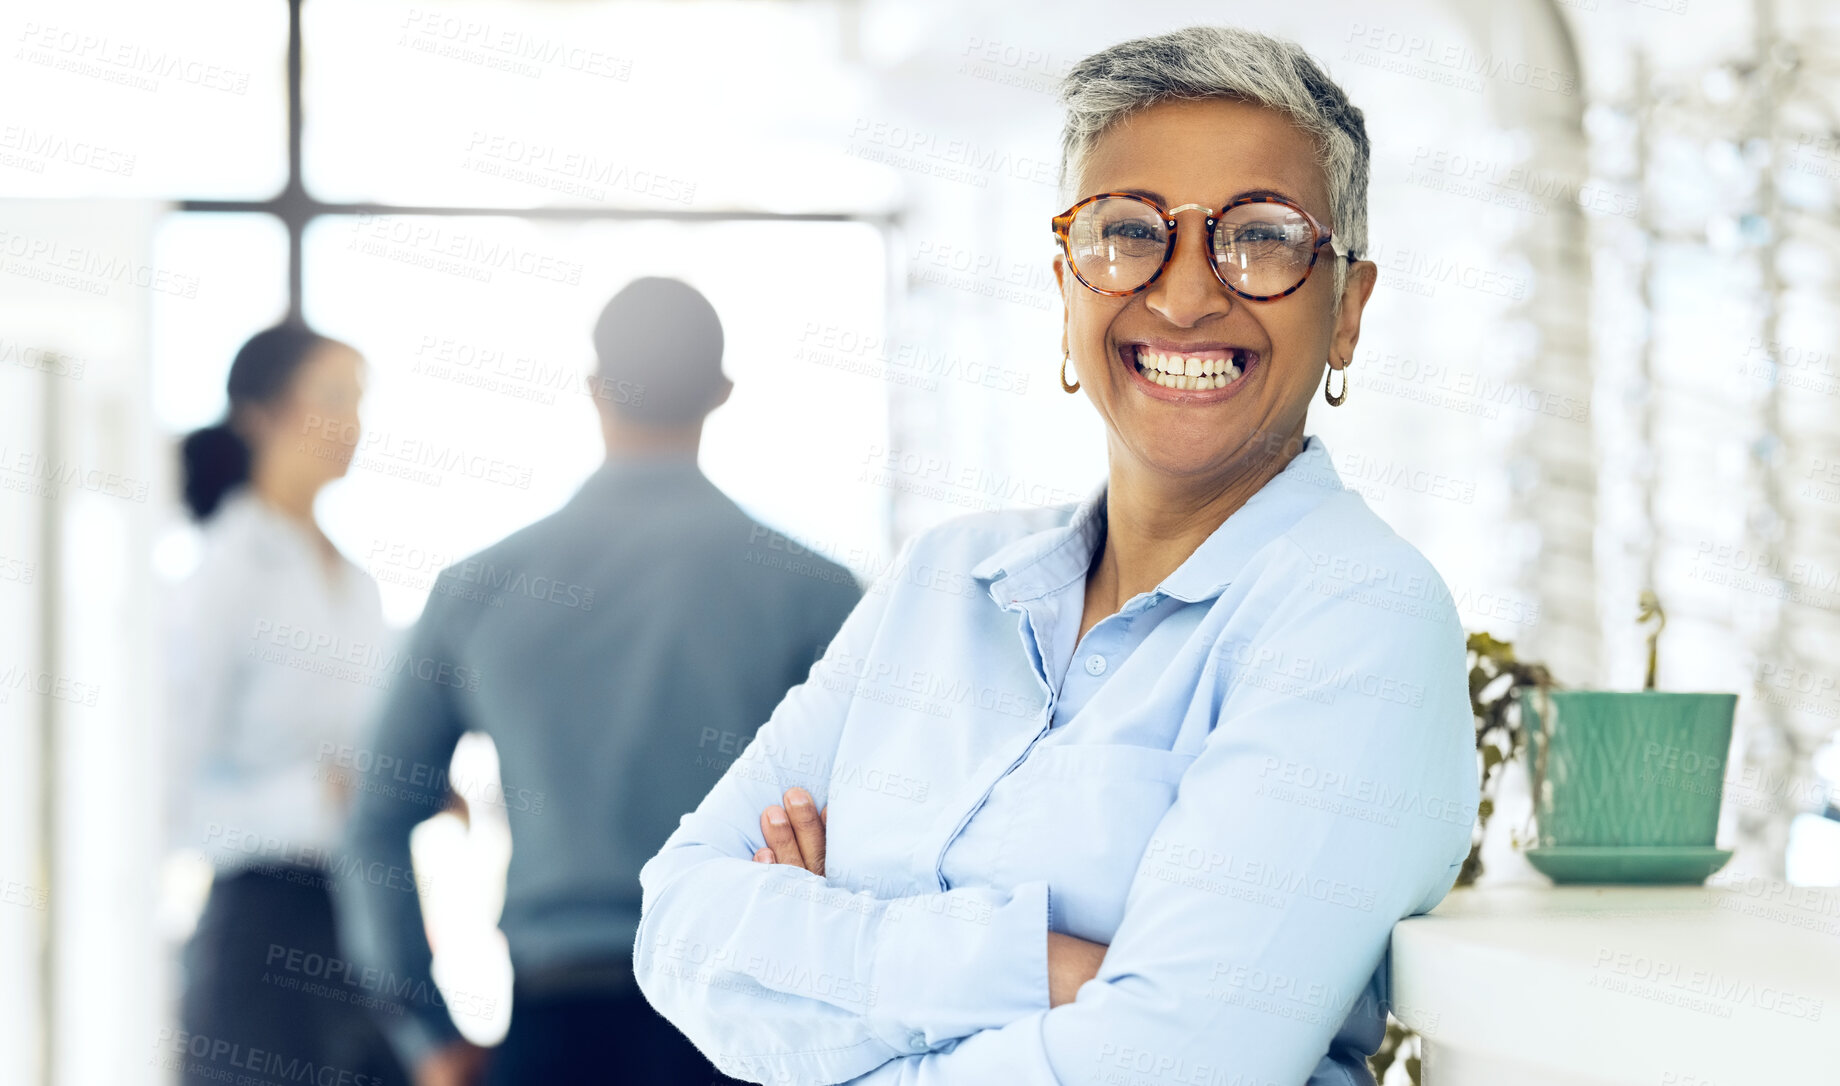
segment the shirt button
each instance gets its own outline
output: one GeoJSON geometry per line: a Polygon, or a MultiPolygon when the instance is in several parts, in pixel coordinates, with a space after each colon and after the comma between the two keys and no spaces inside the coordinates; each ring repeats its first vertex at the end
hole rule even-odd
{"type": "Polygon", "coordinates": [[[927,1050],[925,1034],[921,1031],[916,1030],[910,1033],[909,1042],[912,1050],[917,1053],[927,1050]]]}
{"type": "Polygon", "coordinates": [[[1097,653],[1088,656],[1085,662],[1085,667],[1089,674],[1096,676],[1101,675],[1105,672],[1107,665],[1105,657],[1097,653]]]}

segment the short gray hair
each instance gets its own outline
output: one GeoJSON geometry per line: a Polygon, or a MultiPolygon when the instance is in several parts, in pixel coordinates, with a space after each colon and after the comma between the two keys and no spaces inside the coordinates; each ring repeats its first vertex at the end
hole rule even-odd
{"type": "MultiPolygon", "coordinates": [[[[1286,116],[1314,139],[1329,195],[1331,220],[1337,240],[1357,259],[1367,250],[1367,196],[1370,150],[1362,113],[1308,54],[1295,43],[1233,26],[1195,26],[1160,35],[1124,41],[1081,59],[1062,77],[1058,95],[1067,112],[1063,130],[1059,180],[1062,207],[1073,202],[1085,160],[1104,132],[1127,115],[1166,100],[1228,98],[1266,106],[1286,116]]],[[[1347,261],[1334,259],[1335,309],[1339,313],[1347,261]]]]}

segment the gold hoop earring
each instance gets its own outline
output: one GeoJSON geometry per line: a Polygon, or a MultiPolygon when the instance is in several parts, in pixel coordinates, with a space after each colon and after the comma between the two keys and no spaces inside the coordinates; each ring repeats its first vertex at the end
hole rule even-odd
{"type": "Polygon", "coordinates": [[[1070,385],[1066,378],[1067,363],[1070,359],[1070,353],[1064,352],[1063,362],[1060,368],[1060,384],[1064,391],[1070,394],[1074,394],[1078,392],[1081,386],[1077,380],[1070,385]]]}
{"type": "Polygon", "coordinates": [[[1347,399],[1348,381],[1345,365],[1339,368],[1331,365],[1326,373],[1323,392],[1326,400],[1331,406],[1339,406],[1347,399]],[[1343,379],[1341,383],[1341,392],[1334,394],[1330,393],[1330,385],[1332,378],[1335,373],[1340,373],[1343,379]]]}

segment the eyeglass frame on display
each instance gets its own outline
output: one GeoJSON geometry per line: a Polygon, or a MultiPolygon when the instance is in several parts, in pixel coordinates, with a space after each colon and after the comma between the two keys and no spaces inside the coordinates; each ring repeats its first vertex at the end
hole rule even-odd
{"type": "Polygon", "coordinates": [[[1334,240],[1334,235],[1303,207],[1281,195],[1262,191],[1246,193],[1232,200],[1216,214],[1213,209],[1196,203],[1188,203],[1166,210],[1157,200],[1138,192],[1110,191],[1095,194],[1081,199],[1061,214],[1051,218],[1051,228],[1076,278],[1090,290],[1107,297],[1127,297],[1148,289],[1169,267],[1176,247],[1179,225],[1174,216],[1186,210],[1197,209],[1206,212],[1206,250],[1210,257],[1208,263],[1217,280],[1235,296],[1251,301],[1269,301],[1287,296],[1303,286],[1318,260],[1322,245],[1329,244],[1336,256],[1353,262],[1357,257],[1334,240]],[[1220,271],[1221,260],[1211,258],[1215,250],[1215,230],[1222,217],[1235,207],[1260,202],[1277,204],[1295,211],[1310,225],[1316,236],[1310,247],[1310,260],[1298,282],[1282,292],[1265,295],[1249,294],[1230,283],[1220,271]],[[1071,251],[1069,236],[1073,220],[1084,207],[1102,199],[1119,197],[1135,200],[1154,210],[1170,232],[1160,267],[1141,284],[1129,290],[1116,291],[1097,287],[1082,274],[1071,251]]]}

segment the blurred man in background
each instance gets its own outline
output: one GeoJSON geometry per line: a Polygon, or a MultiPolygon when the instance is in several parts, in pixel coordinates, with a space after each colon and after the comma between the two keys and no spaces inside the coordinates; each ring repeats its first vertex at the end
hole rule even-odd
{"type": "Polygon", "coordinates": [[[590,379],[608,458],[562,509],[442,572],[408,641],[411,667],[400,673],[354,766],[372,766],[375,783],[360,773],[339,902],[350,955],[379,972],[382,991],[399,993],[379,1019],[419,1085],[590,1082],[701,1083],[729,1081],[647,1003],[633,982],[631,952],[640,913],[639,868],[701,799],[791,686],[802,681],[863,592],[845,567],[806,554],[795,571],[781,562],[788,540],[751,519],[698,470],[697,455],[704,419],[733,389],[721,368],[723,329],[708,300],[680,280],[649,277],[632,282],[608,303],[594,330],[598,369],[590,379]],[[443,807],[452,752],[465,731],[485,732],[496,744],[512,846],[502,923],[515,975],[509,1034],[497,1049],[481,1049],[463,1040],[433,987],[430,953],[414,883],[363,878],[363,870],[410,871],[410,830],[443,807]]]}

